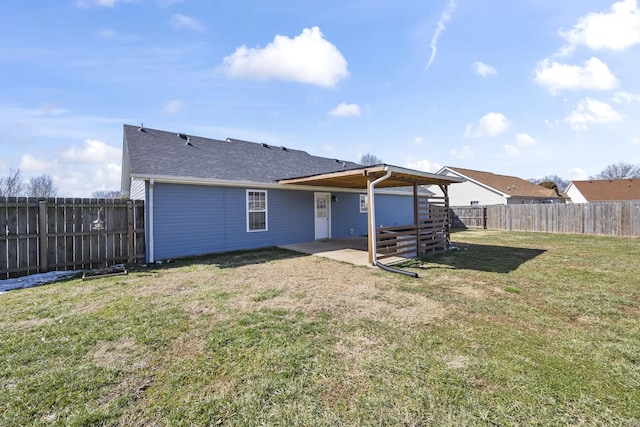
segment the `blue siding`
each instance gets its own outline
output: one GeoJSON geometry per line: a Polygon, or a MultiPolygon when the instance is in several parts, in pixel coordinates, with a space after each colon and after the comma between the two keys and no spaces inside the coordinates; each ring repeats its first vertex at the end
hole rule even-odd
{"type": "Polygon", "coordinates": [[[268,231],[246,232],[246,188],[235,188],[165,184],[156,183],[154,187],[154,259],[163,259],[262,247],[314,240],[314,228],[313,193],[301,191],[267,190],[268,216],[268,231]]]}
{"type": "MultiPolygon", "coordinates": [[[[314,216],[314,191],[267,190],[268,216],[268,231],[247,232],[246,217],[246,188],[236,188],[156,183],[154,187],[154,256],[156,260],[263,247],[308,241],[315,239],[314,216]]],[[[367,214],[359,212],[359,193],[332,193],[338,200],[331,203],[332,238],[354,237],[367,234],[367,214]]],[[[391,195],[376,195],[378,225],[404,225],[413,223],[413,206],[412,197],[391,195]]]]}
{"type": "Polygon", "coordinates": [[[368,231],[367,222],[367,213],[360,213],[359,198],[359,194],[353,193],[341,193],[331,192],[332,196],[337,196],[337,201],[331,203],[331,238],[341,238],[354,237],[366,235],[368,231]]]}
{"type": "Polygon", "coordinates": [[[409,225],[414,223],[413,210],[413,195],[400,195],[376,194],[375,198],[376,208],[376,227],[384,227],[400,225],[409,225]]]}

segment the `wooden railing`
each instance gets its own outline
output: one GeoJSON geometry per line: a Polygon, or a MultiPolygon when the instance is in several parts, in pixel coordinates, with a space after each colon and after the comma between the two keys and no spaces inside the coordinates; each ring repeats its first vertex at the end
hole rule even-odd
{"type": "Polygon", "coordinates": [[[376,251],[378,260],[392,257],[402,257],[406,258],[421,257],[431,252],[441,249],[445,249],[447,245],[449,221],[449,212],[443,198],[435,198],[419,197],[417,205],[417,211],[418,223],[411,225],[384,227],[376,228],[376,251]]]}

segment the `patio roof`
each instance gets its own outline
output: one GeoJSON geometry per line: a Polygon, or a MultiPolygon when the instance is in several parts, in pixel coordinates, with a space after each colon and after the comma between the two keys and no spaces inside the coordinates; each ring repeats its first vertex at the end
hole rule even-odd
{"type": "Polygon", "coordinates": [[[367,182],[384,176],[390,171],[391,175],[385,180],[376,185],[377,188],[385,188],[410,186],[414,184],[421,185],[446,185],[463,182],[464,180],[460,178],[425,172],[383,164],[378,165],[368,166],[343,171],[291,178],[277,180],[278,184],[289,185],[304,185],[328,187],[360,189],[367,188],[367,182]]]}

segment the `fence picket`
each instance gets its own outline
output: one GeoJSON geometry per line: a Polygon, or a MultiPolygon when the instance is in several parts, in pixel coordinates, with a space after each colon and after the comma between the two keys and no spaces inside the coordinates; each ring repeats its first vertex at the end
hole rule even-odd
{"type": "Polygon", "coordinates": [[[16,277],[45,271],[95,268],[108,263],[138,262],[145,260],[144,213],[144,203],[140,201],[131,201],[96,199],[62,199],[8,198],[0,197],[0,279],[16,277]],[[106,231],[91,230],[91,222],[97,218],[97,209],[103,207],[102,218],[108,226],[106,231]]]}
{"type": "Polygon", "coordinates": [[[450,207],[453,227],[480,228],[499,230],[522,231],[555,232],[571,234],[580,234],[627,237],[640,237],[640,201],[623,201],[619,202],[601,202],[582,204],[540,204],[518,205],[466,206],[450,207]],[[484,225],[480,224],[483,214],[485,221],[484,225]]]}

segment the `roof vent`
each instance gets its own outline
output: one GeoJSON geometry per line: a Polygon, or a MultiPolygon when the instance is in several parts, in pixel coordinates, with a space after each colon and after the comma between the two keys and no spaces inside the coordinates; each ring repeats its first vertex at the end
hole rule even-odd
{"type": "Polygon", "coordinates": [[[188,135],[181,133],[177,133],[177,136],[182,139],[186,141],[189,141],[189,139],[188,135]]]}
{"type": "Polygon", "coordinates": [[[289,150],[285,147],[283,146],[279,148],[283,151],[287,151],[289,150]]]}
{"type": "Polygon", "coordinates": [[[265,148],[270,148],[268,144],[264,143],[262,143],[262,146],[265,148]]]}
{"type": "Polygon", "coordinates": [[[230,143],[231,142],[232,142],[231,138],[226,138],[226,142],[230,143]]]}
{"type": "Polygon", "coordinates": [[[142,132],[146,132],[146,128],[145,130],[144,126],[142,122],[141,125],[138,129],[138,131],[142,132]]]}

